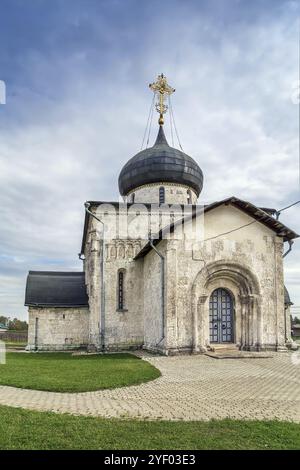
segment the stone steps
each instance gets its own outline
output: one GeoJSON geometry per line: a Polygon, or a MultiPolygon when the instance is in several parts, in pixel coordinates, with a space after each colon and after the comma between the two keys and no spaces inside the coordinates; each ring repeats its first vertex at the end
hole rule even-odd
{"type": "Polygon", "coordinates": [[[258,352],[242,351],[238,348],[236,344],[232,343],[226,343],[222,344],[214,344],[210,346],[206,354],[208,356],[217,359],[238,359],[269,358],[273,356],[266,353],[258,352]]]}
{"type": "Polygon", "coordinates": [[[235,352],[239,351],[238,347],[233,343],[222,343],[218,344],[214,344],[209,346],[208,350],[211,352],[216,352],[214,353],[223,352],[228,352],[230,351],[235,352]]]}

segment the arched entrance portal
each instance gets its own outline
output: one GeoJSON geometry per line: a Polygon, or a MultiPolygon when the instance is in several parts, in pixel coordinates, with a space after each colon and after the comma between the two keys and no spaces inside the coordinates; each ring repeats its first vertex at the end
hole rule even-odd
{"type": "Polygon", "coordinates": [[[210,343],[224,343],[233,342],[233,300],[232,296],[228,290],[221,288],[216,288],[212,293],[210,297],[209,304],[209,325],[210,343]]]}
{"type": "MultiPolygon", "coordinates": [[[[212,313],[216,314],[214,306],[218,307],[218,295],[221,295],[221,316],[222,318],[222,310],[227,310],[222,308],[222,294],[217,294],[211,295],[218,289],[225,291],[231,296],[231,302],[227,299],[227,304],[231,305],[231,331],[227,336],[231,336],[231,340],[226,338],[226,342],[234,342],[241,350],[260,350],[262,342],[262,321],[261,298],[260,288],[258,280],[254,272],[247,267],[234,261],[220,260],[205,264],[195,277],[192,289],[192,331],[193,351],[194,353],[207,351],[211,342],[220,341],[224,341],[217,325],[217,337],[211,341],[210,332],[210,299],[212,313]]],[[[226,331],[227,325],[223,329],[221,321],[219,328],[226,331]]]]}

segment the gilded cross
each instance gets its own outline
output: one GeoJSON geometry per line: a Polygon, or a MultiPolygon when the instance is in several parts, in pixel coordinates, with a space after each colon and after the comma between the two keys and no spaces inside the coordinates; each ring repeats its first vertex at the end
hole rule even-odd
{"type": "Polygon", "coordinates": [[[156,111],[160,114],[159,121],[158,120],[159,125],[163,125],[164,121],[163,114],[165,114],[168,108],[168,107],[165,103],[165,99],[167,95],[171,95],[176,90],[170,86],[167,82],[167,81],[166,77],[162,74],[157,76],[157,80],[151,84],[149,84],[150,89],[155,93],[158,98],[158,102],[155,105],[156,111]]]}

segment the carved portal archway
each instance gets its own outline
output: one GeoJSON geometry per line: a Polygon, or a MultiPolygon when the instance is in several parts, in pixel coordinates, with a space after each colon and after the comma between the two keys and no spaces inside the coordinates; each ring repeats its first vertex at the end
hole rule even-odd
{"type": "Polygon", "coordinates": [[[193,349],[194,353],[206,351],[210,344],[209,327],[209,299],[213,291],[217,289],[225,289],[231,293],[234,304],[234,311],[233,315],[234,321],[234,341],[241,349],[250,350],[259,350],[261,346],[262,323],[261,306],[261,297],[259,283],[255,274],[248,268],[236,262],[221,260],[206,264],[197,275],[192,286],[192,310],[193,332],[193,349]]]}

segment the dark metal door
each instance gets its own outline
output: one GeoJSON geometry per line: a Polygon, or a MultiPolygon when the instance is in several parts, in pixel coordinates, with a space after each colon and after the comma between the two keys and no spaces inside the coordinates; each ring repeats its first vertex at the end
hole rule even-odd
{"type": "Polygon", "coordinates": [[[232,298],[229,292],[225,289],[219,288],[214,291],[211,295],[209,303],[209,317],[210,339],[210,343],[224,343],[233,341],[233,303],[232,298]]]}

